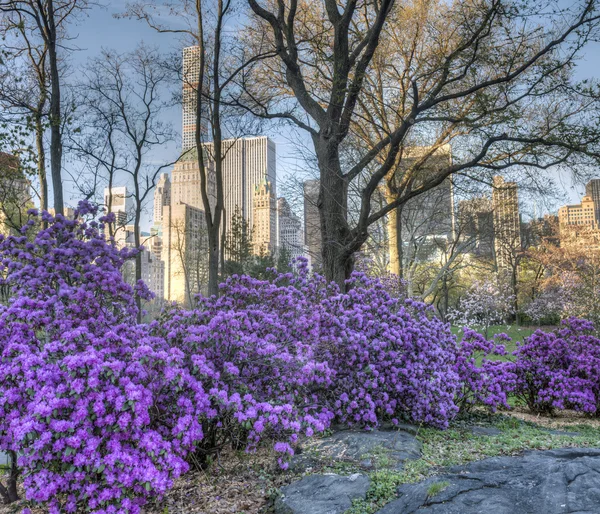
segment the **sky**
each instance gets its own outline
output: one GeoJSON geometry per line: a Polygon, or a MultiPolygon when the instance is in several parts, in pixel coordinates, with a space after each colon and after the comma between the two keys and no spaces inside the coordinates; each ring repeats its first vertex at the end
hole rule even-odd
{"type": "MultiPolygon", "coordinates": [[[[125,53],[133,50],[141,43],[158,47],[163,52],[180,52],[183,44],[177,36],[157,33],[141,22],[127,19],[116,19],[114,15],[124,12],[126,5],[124,0],[105,0],[102,6],[93,6],[72,30],[78,50],[73,53],[73,73],[76,74],[79,67],[84,66],[87,60],[98,55],[101,48],[110,49],[125,53]]],[[[306,135],[293,131],[283,131],[279,128],[278,132],[266,132],[277,144],[278,183],[282,184],[290,174],[294,174],[298,170],[302,171],[301,162],[296,156],[295,147],[290,141],[294,139],[306,141],[306,135]]],[[[573,183],[569,172],[554,170],[552,174],[562,193],[560,200],[533,205],[529,199],[523,197],[521,201],[527,211],[538,215],[555,210],[563,203],[578,203],[584,191],[584,185],[573,183]]],[[[584,55],[577,68],[576,75],[578,79],[600,78],[600,43],[591,43],[587,48],[584,55]]],[[[178,130],[181,125],[181,108],[172,108],[166,117],[178,130]]],[[[178,146],[173,144],[166,148],[159,157],[164,161],[177,158],[178,146]]],[[[146,213],[145,229],[150,226],[151,213],[151,202],[146,213]]],[[[70,204],[76,203],[76,195],[71,187],[70,204]]]]}

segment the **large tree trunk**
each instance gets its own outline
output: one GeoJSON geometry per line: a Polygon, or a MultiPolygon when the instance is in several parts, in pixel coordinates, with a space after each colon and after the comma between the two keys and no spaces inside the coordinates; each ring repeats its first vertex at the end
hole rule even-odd
{"type": "Polygon", "coordinates": [[[318,204],[320,215],[322,243],[323,272],[327,279],[338,284],[343,291],[347,288],[345,282],[350,276],[354,267],[354,254],[355,250],[347,219],[347,181],[342,174],[339,158],[339,151],[337,145],[326,138],[317,136],[313,139],[320,170],[320,190],[318,204]]]}
{"type": "Polygon", "coordinates": [[[53,4],[52,0],[48,0],[48,22],[49,26],[48,39],[49,60],[50,64],[51,80],[50,117],[51,133],[50,150],[51,168],[54,202],[54,207],[56,214],[64,214],[63,190],[62,185],[62,134],[60,77],[58,67],[58,61],[56,45],[57,41],[56,29],[54,15],[53,4]]]}
{"type": "MultiPolygon", "coordinates": [[[[387,228],[388,226],[389,266],[389,271],[401,278],[403,278],[403,250],[402,227],[402,205],[401,205],[391,211],[388,215],[387,228]]],[[[390,192],[389,195],[388,201],[392,201],[393,197],[390,192]]]]}
{"type": "Polygon", "coordinates": [[[0,494],[5,504],[10,504],[19,500],[17,489],[17,481],[19,474],[17,463],[17,454],[13,451],[8,451],[11,461],[11,466],[8,475],[8,482],[6,487],[0,483],[0,494]]]}

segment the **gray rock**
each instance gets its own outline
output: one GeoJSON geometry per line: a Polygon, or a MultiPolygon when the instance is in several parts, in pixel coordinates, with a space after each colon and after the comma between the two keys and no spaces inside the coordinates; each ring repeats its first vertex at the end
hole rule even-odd
{"type": "Polygon", "coordinates": [[[404,484],[398,488],[399,498],[385,506],[377,514],[410,514],[414,512],[436,514],[553,514],[600,513],[600,449],[561,449],[538,452],[528,452],[518,457],[498,457],[451,468],[447,474],[431,478],[418,484],[404,484]],[[437,482],[448,482],[448,486],[433,497],[428,495],[431,485],[437,482]]]}
{"type": "Polygon", "coordinates": [[[281,495],[276,499],[274,507],[275,514],[340,514],[350,508],[354,499],[365,498],[369,485],[370,480],[366,475],[356,474],[348,476],[342,476],[334,474],[327,475],[310,475],[281,489],[281,495]]]}
{"type": "Polygon", "coordinates": [[[290,468],[297,471],[335,463],[346,463],[365,469],[371,469],[375,467],[382,467],[399,470],[403,467],[404,462],[409,459],[416,459],[420,457],[421,444],[414,435],[403,430],[376,430],[372,431],[344,430],[335,433],[331,436],[320,439],[309,440],[303,447],[301,453],[293,457],[290,468]]]}

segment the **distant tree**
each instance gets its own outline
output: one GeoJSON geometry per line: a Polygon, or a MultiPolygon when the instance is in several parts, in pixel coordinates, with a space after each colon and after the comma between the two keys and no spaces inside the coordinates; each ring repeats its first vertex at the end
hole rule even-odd
{"type": "Polygon", "coordinates": [[[292,271],[291,260],[292,262],[292,255],[287,245],[280,245],[279,251],[277,255],[277,261],[276,268],[279,273],[287,273],[292,271]]]}
{"type": "MultiPolygon", "coordinates": [[[[91,164],[93,187],[89,190],[92,195],[98,180],[98,174],[111,185],[117,174],[130,189],[133,208],[132,217],[134,247],[142,247],[141,228],[142,213],[162,172],[175,163],[170,161],[157,162],[152,154],[153,149],[161,148],[173,139],[172,127],[164,121],[164,113],[168,106],[164,99],[165,89],[171,79],[168,69],[162,65],[160,54],[154,49],[141,46],[132,52],[121,54],[105,50],[100,57],[92,60],[84,72],[84,80],[81,87],[84,98],[82,105],[81,133],[74,143],[80,156],[91,164]]],[[[135,282],[142,280],[142,256],[139,252],[136,257],[135,282]]],[[[111,208],[112,194],[109,195],[107,208],[111,208]]]]}
{"type": "Polygon", "coordinates": [[[239,207],[237,207],[232,217],[231,226],[226,235],[224,247],[225,261],[224,275],[228,276],[245,273],[252,259],[253,241],[253,232],[247,221],[244,217],[239,207]]]}
{"type": "Polygon", "coordinates": [[[483,329],[485,337],[488,338],[488,330],[491,325],[497,324],[505,322],[508,317],[513,314],[513,299],[512,295],[508,289],[504,287],[494,279],[486,279],[488,280],[474,282],[470,288],[460,299],[457,307],[448,312],[448,317],[456,326],[479,327],[483,329]]]}

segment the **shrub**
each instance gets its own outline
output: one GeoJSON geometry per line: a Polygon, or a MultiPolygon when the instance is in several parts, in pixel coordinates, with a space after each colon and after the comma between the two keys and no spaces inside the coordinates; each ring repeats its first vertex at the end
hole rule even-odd
{"type": "MultiPolygon", "coordinates": [[[[272,280],[258,280],[243,276],[234,276],[222,285],[222,295],[217,299],[201,299],[198,312],[182,316],[205,322],[226,312],[268,316],[267,320],[254,326],[246,322],[242,327],[248,337],[258,328],[261,337],[279,343],[278,349],[285,352],[287,365],[291,370],[279,368],[273,372],[261,373],[261,382],[255,385],[252,378],[244,377],[243,384],[264,400],[276,390],[279,398],[293,399],[297,391],[303,410],[324,422],[333,417],[341,423],[376,426],[382,418],[396,419],[402,417],[415,422],[445,427],[457,410],[453,400],[458,378],[453,369],[456,342],[447,325],[435,318],[424,304],[392,298],[380,283],[357,272],[352,276],[349,293],[341,293],[335,284],[328,284],[323,277],[309,274],[306,261],[300,261],[296,273],[278,274],[274,271],[272,280]],[[295,380],[298,362],[303,366],[308,362],[322,374],[317,384],[309,384],[307,389],[299,389],[295,380]],[[279,376],[290,377],[290,392],[272,389],[279,376]],[[314,413],[314,402],[325,407],[319,413],[314,413]]],[[[222,339],[214,334],[203,339],[202,347],[229,343],[230,337],[222,339]]]]}
{"type": "MultiPolygon", "coordinates": [[[[164,493],[175,478],[187,470],[186,454],[202,436],[199,418],[207,409],[207,395],[183,365],[183,353],[168,348],[162,341],[150,336],[146,327],[136,325],[134,290],[121,279],[120,266],[133,252],[117,250],[103,240],[100,224],[82,219],[86,214],[94,215],[96,210],[87,204],[80,204],[76,220],[41,215],[48,227],[34,234],[39,218],[33,213],[21,236],[0,239],[0,259],[3,285],[10,293],[9,303],[0,308],[0,444],[1,450],[18,452],[27,497],[47,506],[51,512],[137,512],[148,496],[164,493]]],[[[148,293],[141,283],[136,289],[141,294],[148,293]]]]}
{"type": "Polygon", "coordinates": [[[514,363],[503,360],[495,360],[489,357],[498,356],[507,357],[507,352],[504,345],[499,343],[499,341],[509,342],[510,338],[504,334],[498,334],[493,342],[475,331],[466,327],[463,330],[463,335],[458,347],[455,369],[459,377],[460,385],[456,400],[458,406],[462,412],[466,412],[476,405],[482,405],[493,413],[499,408],[509,408],[508,399],[515,386],[514,363]]]}
{"type": "Polygon", "coordinates": [[[599,394],[600,382],[600,340],[590,334],[594,328],[593,323],[572,318],[563,322],[563,327],[553,332],[545,332],[538,330],[519,345],[514,353],[516,381],[515,396],[527,404],[533,412],[551,413],[555,409],[570,408],[589,413],[596,412],[600,398],[599,394]]]}

